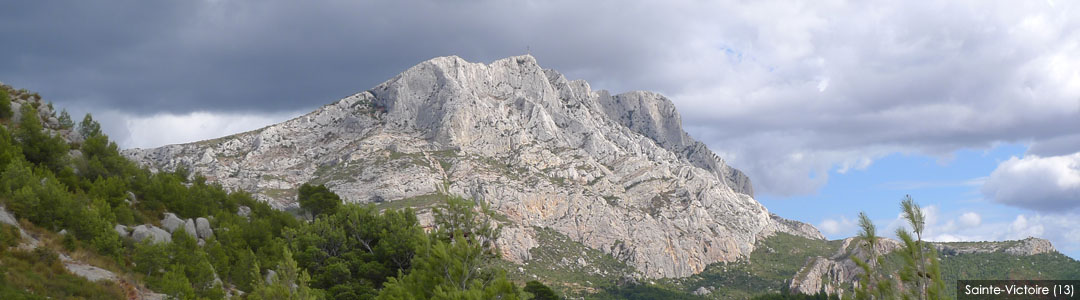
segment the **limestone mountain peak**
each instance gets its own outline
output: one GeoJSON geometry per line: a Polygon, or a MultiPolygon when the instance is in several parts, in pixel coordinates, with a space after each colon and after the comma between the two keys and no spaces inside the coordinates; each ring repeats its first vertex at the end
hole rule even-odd
{"type": "Polygon", "coordinates": [[[551,230],[633,266],[642,277],[688,277],[714,262],[733,261],[752,252],[757,241],[780,231],[815,239],[824,238],[811,226],[777,217],[754,199],[750,180],[684,131],[675,105],[661,94],[639,91],[613,95],[603,90],[593,90],[585,80],[568,80],[556,70],[543,69],[531,55],[504,58],[487,64],[469,62],[454,55],[429,59],[372,88],[327,105],[301,117],[254,131],[196,143],[124,151],[127,156],[153,168],[168,170],[184,165],[229,189],[246,190],[279,208],[295,206],[295,188],[305,182],[324,184],[350,202],[369,202],[387,206],[406,205],[425,209],[439,193],[451,193],[490,203],[494,210],[505,217],[504,234],[499,243],[506,259],[523,264],[531,259],[530,249],[538,247],[537,230],[551,230]]]}

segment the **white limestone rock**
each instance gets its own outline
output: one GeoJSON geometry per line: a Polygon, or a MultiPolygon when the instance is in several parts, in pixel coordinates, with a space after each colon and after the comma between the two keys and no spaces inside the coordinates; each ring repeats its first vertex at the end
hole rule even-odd
{"type": "Polygon", "coordinates": [[[240,216],[246,218],[248,218],[251,213],[251,211],[250,207],[246,206],[239,206],[237,214],[240,216]]]}
{"type": "Polygon", "coordinates": [[[139,225],[134,227],[131,236],[135,241],[140,242],[146,239],[152,239],[154,243],[171,242],[171,234],[163,229],[154,226],[148,225],[139,225]]]}
{"type": "Polygon", "coordinates": [[[130,233],[126,225],[118,224],[114,226],[114,229],[117,233],[119,235],[122,237],[127,237],[130,233]]]}
{"type": "Polygon", "coordinates": [[[20,226],[17,220],[13,215],[6,211],[6,207],[0,206],[0,223],[8,224],[9,225],[18,227],[20,226]]]}
{"type": "Polygon", "coordinates": [[[166,212],[163,217],[161,221],[162,227],[170,233],[174,232],[178,228],[184,225],[184,220],[177,217],[175,214],[166,212]]]}
{"type": "Polygon", "coordinates": [[[283,123],[214,140],[149,149],[126,149],[123,154],[154,170],[172,170],[183,165],[230,190],[243,190],[279,209],[295,207],[295,189],[303,183],[318,179],[349,202],[364,203],[391,201],[437,193],[448,182],[450,193],[485,201],[511,224],[498,242],[510,261],[527,262],[529,249],[537,244],[528,233],[533,227],[550,228],[587,246],[610,254],[636,268],[644,278],[681,277],[698,273],[711,263],[734,261],[751,253],[757,241],[779,232],[821,239],[814,227],[782,221],[754,199],[749,179],[684,132],[678,113],[669,99],[652,92],[631,92],[612,96],[606,91],[595,91],[584,81],[570,81],[556,71],[542,69],[532,56],[515,56],[487,64],[471,63],[457,57],[440,57],[426,61],[367,91],[360,92],[283,123]]]}
{"type": "Polygon", "coordinates": [[[189,219],[184,220],[184,227],[185,233],[186,233],[192,237],[197,239],[198,238],[197,231],[195,223],[193,219],[189,218],[189,219]]]}
{"type": "Polygon", "coordinates": [[[195,219],[195,225],[198,238],[203,239],[207,239],[213,236],[213,232],[210,226],[209,220],[200,216],[199,218],[195,219]]]}

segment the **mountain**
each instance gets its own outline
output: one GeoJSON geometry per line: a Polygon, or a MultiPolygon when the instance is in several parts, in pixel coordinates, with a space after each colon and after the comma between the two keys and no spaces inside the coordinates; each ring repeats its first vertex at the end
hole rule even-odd
{"type": "Polygon", "coordinates": [[[586,81],[568,80],[555,70],[543,69],[531,55],[504,58],[488,64],[471,63],[457,57],[438,57],[419,64],[383,83],[286,122],[235,135],[193,143],[123,151],[126,156],[155,170],[172,170],[183,166],[230,190],[244,190],[280,209],[294,209],[296,188],[305,182],[324,184],[349,202],[375,203],[383,207],[421,207],[421,219],[430,222],[430,212],[423,211],[443,194],[455,194],[489,203],[505,224],[499,243],[504,258],[520,266],[529,265],[554,240],[573,243],[629,266],[634,277],[655,278],[691,276],[718,262],[732,262],[749,256],[761,240],[782,232],[816,241],[824,238],[813,226],[775,216],[753,198],[751,180],[682,130],[680,117],[671,101],[660,94],[639,91],[613,95],[603,90],[592,90],[586,81]]]}

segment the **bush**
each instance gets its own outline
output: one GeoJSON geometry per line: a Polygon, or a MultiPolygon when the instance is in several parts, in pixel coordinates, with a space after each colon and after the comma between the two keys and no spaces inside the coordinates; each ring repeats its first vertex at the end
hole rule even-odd
{"type": "Polygon", "coordinates": [[[74,127],[74,124],[69,113],[68,113],[66,109],[63,109],[58,117],[58,121],[61,129],[70,129],[74,127]]]}
{"type": "Polygon", "coordinates": [[[320,185],[316,186],[304,183],[299,189],[297,198],[301,208],[311,213],[313,218],[326,214],[333,214],[341,202],[340,197],[331,191],[324,185],[320,185]]]}
{"type": "Polygon", "coordinates": [[[10,98],[8,93],[6,89],[0,86],[0,119],[10,119],[13,115],[12,107],[10,98]]]}
{"type": "Polygon", "coordinates": [[[35,164],[47,167],[54,172],[58,172],[63,168],[68,149],[67,143],[62,138],[50,135],[43,131],[43,127],[38,116],[37,110],[29,106],[22,106],[21,111],[21,117],[18,128],[15,132],[15,138],[20,144],[25,159],[35,164]]]}
{"type": "Polygon", "coordinates": [[[527,282],[524,291],[529,293],[534,296],[530,299],[537,300],[556,300],[561,299],[551,288],[540,282],[535,280],[531,281],[527,282]]]}

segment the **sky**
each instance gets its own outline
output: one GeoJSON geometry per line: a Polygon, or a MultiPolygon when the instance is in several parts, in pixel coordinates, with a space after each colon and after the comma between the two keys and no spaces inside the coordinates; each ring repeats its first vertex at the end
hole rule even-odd
{"type": "Polygon", "coordinates": [[[530,52],[543,66],[615,93],[644,89],[661,93],[675,102],[687,131],[751,177],[759,201],[782,216],[814,224],[831,239],[854,235],[857,212],[864,211],[885,231],[898,227],[899,199],[910,194],[928,214],[927,238],[940,241],[1017,239],[1032,236],[1049,239],[1063,253],[1080,259],[1080,17],[1080,5],[1072,1],[707,1],[276,1],[214,0],[165,2],[131,1],[3,1],[0,17],[0,82],[35,91],[78,116],[90,112],[122,147],[151,147],[213,138],[281,122],[382,82],[411,66],[433,57],[455,55],[480,63],[530,52]]]}

